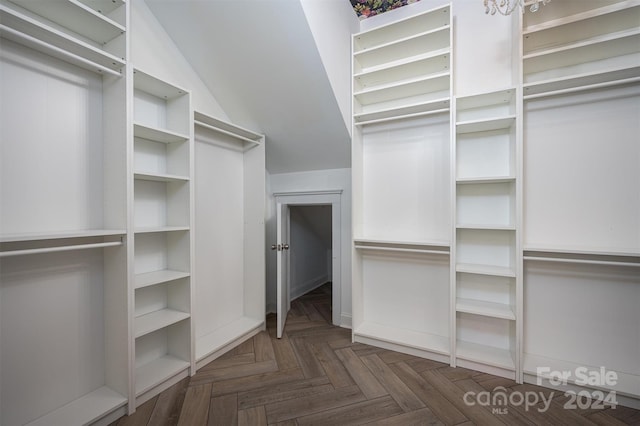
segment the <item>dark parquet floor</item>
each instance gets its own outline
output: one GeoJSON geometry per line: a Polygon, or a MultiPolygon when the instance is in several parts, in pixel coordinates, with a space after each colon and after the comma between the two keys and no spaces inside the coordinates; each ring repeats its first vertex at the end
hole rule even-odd
{"type": "Polygon", "coordinates": [[[267,329],[199,370],[195,375],[180,382],[139,407],[134,415],[122,417],[110,426],[211,425],[231,426],[236,425],[430,425],[640,425],[640,411],[622,407],[612,408],[565,409],[567,399],[563,393],[494,376],[353,342],[349,330],[330,325],[331,305],[330,285],[325,285],[292,302],[283,339],[275,339],[275,317],[270,315],[267,320],[267,329]],[[530,407],[518,403],[518,398],[507,398],[516,403],[496,406],[465,403],[464,394],[471,391],[478,395],[484,392],[529,393],[543,394],[549,402],[547,410],[543,403],[530,407]]]}

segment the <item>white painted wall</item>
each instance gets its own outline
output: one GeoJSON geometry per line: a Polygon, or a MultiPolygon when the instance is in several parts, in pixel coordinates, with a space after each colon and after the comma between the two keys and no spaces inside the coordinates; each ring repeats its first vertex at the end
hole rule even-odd
{"type": "Polygon", "coordinates": [[[290,290],[290,296],[292,300],[329,281],[329,276],[331,257],[326,254],[331,252],[331,205],[325,206],[290,206],[290,237],[289,241],[291,265],[290,290]]]}
{"type": "MultiPolygon", "coordinates": [[[[333,190],[342,190],[341,209],[341,233],[342,237],[341,246],[341,284],[342,298],[341,327],[351,327],[351,241],[352,237],[351,224],[351,169],[330,169],[316,171],[276,174],[267,175],[268,185],[266,231],[268,247],[276,242],[275,215],[275,202],[272,194],[286,192],[333,190]]],[[[267,257],[267,311],[275,312],[276,300],[276,279],[275,252],[269,250],[267,257]]]]}
{"type": "Polygon", "coordinates": [[[186,59],[143,0],[132,0],[130,17],[131,37],[131,62],[133,66],[154,76],[191,91],[193,108],[198,111],[207,114],[226,120],[230,119],[186,59]]]}
{"type": "Polygon", "coordinates": [[[359,31],[359,21],[348,0],[300,0],[305,15],[331,85],[347,129],[351,132],[351,34],[359,31]]]}

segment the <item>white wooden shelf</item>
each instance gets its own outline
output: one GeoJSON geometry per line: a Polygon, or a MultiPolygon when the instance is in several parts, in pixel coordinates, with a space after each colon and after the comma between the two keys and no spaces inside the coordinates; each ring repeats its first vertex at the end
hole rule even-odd
{"type": "Polygon", "coordinates": [[[640,82],[640,66],[636,65],[631,65],[618,68],[608,68],[600,71],[574,74],[561,77],[545,79],[539,81],[525,82],[523,86],[525,100],[546,96],[569,93],[577,91],[601,88],[624,84],[640,82]]]}
{"type": "Polygon", "coordinates": [[[134,136],[152,141],[165,143],[182,142],[186,141],[189,139],[188,135],[164,129],[151,127],[140,123],[134,123],[134,136]]]}
{"type": "Polygon", "coordinates": [[[200,112],[194,111],[194,125],[233,137],[247,143],[249,147],[252,146],[261,144],[263,140],[263,135],[225,121],[200,112]]]}
{"type": "Polygon", "coordinates": [[[164,270],[156,271],[134,275],[134,288],[137,289],[168,282],[190,277],[190,273],[166,269],[164,270]]]}
{"type": "Polygon", "coordinates": [[[451,52],[449,48],[426,53],[384,64],[380,66],[367,68],[366,71],[356,71],[353,76],[356,92],[386,84],[393,82],[402,81],[421,76],[439,74],[450,71],[450,56],[451,52]]]}
{"type": "Polygon", "coordinates": [[[477,315],[487,316],[490,317],[511,320],[515,320],[516,317],[512,306],[506,304],[477,300],[458,298],[456,304],[456,311],[477,315]]]}
{"type": "Polygon", "coordinates": [[[450,354],[449,345],[449,338],[427,333],[423,333],[403,328],[390,327],[383,325],[369,322],[365,322],[354,330],[354,336],[359,336],[417,349],[445,355],[450,354]]]}
{"type": "Polygon", "coordinates": [[[516,276],[515,270],[511,268],[497,266],[491,265],[485,265],[466,263],[460,263],[456,265],[456,272],[460,272],[491,276],[512,277],[516,276]]]}
{"type": "Polygon", "coordinates": [[[135,318],[135,339],[161,329],[189,318],[190,314],[186,312],[183,312],[171,309],[164,309],[142,315],[135,318]]]}
{"type": "Polygon", "coordinates": [[[423,31],[436,29],[444,26],[448,26],[451,18],[450,5],[445,5],[426,11],[422,13],[381,26],[374,29],[362,32],[354,36],[354,53],[359,52],[378,47],[387,43],[391,40],[400,40],[412,35],[423,31]]]}
{"type": "Polygon", "coordinates": [[[76,0],[79,2],[90,8],[103,15],[109,15],[124,4],[126,0],[76,0]]]}
{"type": "Polygon", "coordinates": [[[407,247],[405,246],[418,247],[428,249],[437,249],[445,251],[449,250],[450,245],[449,241],[441,240],[422,241],[414,240],[394,240],[358,237],[354,239],[354,244],[359,246],[386,247],[407,247]]]}
{"type": "Polygon", "coordinates": [[[428,93],[448,91],[450,84],[450,75],[447,71],[439,74],[420,77],[394,82],[355,92],[354,96],[361,105],[368,105],[385,102],[392,100],[417,96],[428,93]]]}
{"type": "Polygon", "coordinates": [[[431,101],[378,110],[364,113],[358,113],[354,114],[355,125],[359,126],[412,118],[428,115],[449,113],[450,102],[448,97],[431,101]]]}
{"type": "MultiPolygon", "coordinates": [[[[560,17],[534,25],[526,25],[522,31],[524,35],[528,35],[581,21],[602,16],[631,8],[640,5],[639,0],[627,0],[618,2],[598,8],[591,9],[565,16],[560,17]]],[[[585,8],[591,6],[585,1],[585,8]]]]}
{"type": "Polygon", "coordinates": [[[515,89],[510,88],[487,93],[481,93],[467,96],[457,97],[457,110],[458,114],[473,110],[484,109],[501,105],[506,106],[513,104],[514,100],[515,89]]]}
{"type": "MultiPolygon", "coordinates": [[[[20,0],[10,0],[11,2],[20,6],[73,32],[89,39],[100,45],[104,45],[125,32],[125,27],[106,16],[89,7],[81,2],[76,0],[54,0],[42,1],[20,0]]],[[[122,6],[123,1],[114,1],[113,3],[122,6]]]]}
{"type": "Polygon", "coordinates": [[[210,355],[223,348],[227,345],[235,341],[240,337],[249,333],[255,330],[260,329],[264,326],[264,321],[248,317],[242,317],[210,333],[200,337],[196,341],[196,362],[210,355]]]}
{"type": "Polygon", "coordinates": [[[515,114],[507,117],[497,117],[489,119],[477,120],[460,122],[456,123],[456,132],[460,134],[491,131],[505,129],[509,129],[515,122],[515,114]]]}
{"type": "Polygon", "coordinates": [[[496,183],[511,183],[515,181],[515,176],[488,176],[484,177],[473,177],[457,178],[455,182],[459,185],[489,184],[496,183]]]}
{"type": "Polygon", "coordinates": [[[182,176],[170,174],[151,173],[137,172],[133,175],[135,179],[142,180],[162,182],[187,182],[190,180],[188,176],[182,176]]]}
{"type": "Polygon", "coordinates": [[[456,229],[461,229],[484,230],[507,231],[515,231],[516,227],[513,225],[486,224],[470,224],[460,223],[456,225],[456,229]]]}
{"type": "Polygon", "coordinates": [[[135,89],[165,100],[172,100],[189,94],[190,93],[186,90],[156,78],[141,70],[136,68],[134,71],[134,85],[135,89]]]}
{"type": "Polygon", "coordinates": [[[545,22],[538,22],[531,17],[536,23],[532,25],[525,24],[523,32],[523,46],[524,100],[607,87],[640,81],[640,28],[637,23],[640,18],[640,2],[633,0],[616,2],[608,5],[593,8],[594,4],[586,2],[559,9],[560,16],[545,22]]]}
{"type": "MultiPolygon", "coordinates": [[[[0,7],[0,34],[5,38],[89,70],[100,73],[108,73],[120,75],[120,69],[124,66],[125,62],[123,58],[115,55],[46,24],[2,3],[0,7]]],[[[45,4],[47,3],[35,1],[28,4],[45,4]]]]}
{"type": "Polygon", "coordinates": [[[569,247],[547,246],[534,246],[526,245],[523,249],[525,253],[528,252],[541,252],[571,255],[602,256],[625,257],[636,257],[640,258],[640,249],[616,250],[612,250],[599,247],[569,247]]]}
{"type": "Polygon", "coordinates": [[[436,29],[427,31],[408,36],[401,39],[382,44],[372,48],[354,53],[354,59],[357,63],[363,72],[370,68],[379,66],[426,53],[426,46],[429,46],[429,51],[433,51],[450,48],[450,27],[447,25],[436,29]]]}
{"type": "Polygon", "coordinates": [[[512,354],[509,350],[458,340],[456,344],[457,348],[456,355],[459,359],[480,363],[508,370],[515,371],[515,362],[512,354]]]}
{"type": "Polygon", "coordinates": [[[37,233],[4,234],[0,236],[0,242],[4,243],[48,240],[65,239],[71,239],[97,237],[116,236],[122,236],[126,235],[126,230],[95,229],[90,230],[66,231],[55,232],[37,233]]]}
{"type": "Polygon", "coordinates": [[[140,366],[135,369],[135,382],[136,396],[146,392],[159,384],[189,368],[190,363],[171,355],[165,355],[152,361],[140,366]]]}
{"type": "Polygon", "coordinates": [[[158,227],[144,227],[136,228],[135,231],[136,234],[152,233],[173,232],[177,232],[188,231],[191,229],[187,226],[160,226],[158,227]]]}
{"type": "Polygon", "coordinates": [[[42,417],[39,418],[32,422],[28,423],[28,426],[72,425],[83,425],[92,424],[116,409],[124,406],[127,402],[126,398],[108,387],[103,386],[42,417]]]}

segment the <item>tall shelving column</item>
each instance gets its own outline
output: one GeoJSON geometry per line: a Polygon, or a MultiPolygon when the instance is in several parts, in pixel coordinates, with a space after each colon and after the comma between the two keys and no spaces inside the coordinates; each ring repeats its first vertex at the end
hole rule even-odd
{"type": "Polygon", "coordinates": [[[548,380],[552,371],[572,372],[567,383],[585,387],[581,394],[593,392],[593,399],[615,400],[623,405],[640,407],[640,348],[637,343],[637,325],[640,321],[637,303],[640,286],[640,203],[639,193],[640,173],[637,117],[640,112],[640,0],[604,0],[597,2],[558,2],[543,8],[536,14],[524,14],[522,21],[522,60],[524,139],[524,199],[523,248],[524,270],[524,321],[522,372],[524,381],[555,387],[548,380]],[[617,380],[585,383],[575,373],[579,370],[592,376],[602,377],[602,369],[617,375],[617,380]]]}
{"type": "Polygon", "coordinates": [[[518,301],[521,297],[522,279],[518,268],[520,246],[519,203],[520,182],[518,168],[520,152],[517,121],[517,100],[515,87],[506,90],[456,98],[455,149],[455,271],[452,278],[455,312],[452,320],[455,325],[455,364],[515,379],[517,375],[519,362],[518,350],[520,337],[517,325],[521,315],[518,301]]]}
{"type": "Polygon", "coordinates": [[[193,292],[197,295],[192,312],[195,323],[195,356],[198,369],[206,364],[261,331],[265,329],[265,213],[265,136],[201,112],[194,111],[195,192],[196,233],[194,237],[196,250],[195,263],[195,272],[199,276],[193,292]]]}
{"type": "Polygon", "coordinates": [[[152,76],[140,70],[133,70],[133,187],[134,276],[131,295],[134,302],[132,343],[135,353],[134,396],[130,397],[131,404],[138,405],[194,371],[191,312],[192,294],[191,290],[193,254],[192,230],[193,218],[192,172],[193,168],[193,141],[191,119],[192,114],[189,92],[152,76]]]}
{"type": "Polygon", "coordinates": [[[450,358],[449,337],[449,291],[450,195],[449,186],[450,118],[452,51],[452,14],[450,5],[444,5],[414,16],[353,35],[353,129],[352,152],[354,246],[353,251],[353,339],[358,341],[447,362],[450,358]]]}
{"type": "Polygon", "coordinates": [[[54,8],[46,2],[0,1],[2,82],[0,97],[3,103],[1,155],[0,270],[1,301],[0,366],[0,423],[37,425],[90,424],[97,421],[110,422],[125,414],[129,385],[128,329],[127,302],[127,213],[128,209],[127,122],[127,77],[129,4],[121,0],[58,2],[54,8]]]}

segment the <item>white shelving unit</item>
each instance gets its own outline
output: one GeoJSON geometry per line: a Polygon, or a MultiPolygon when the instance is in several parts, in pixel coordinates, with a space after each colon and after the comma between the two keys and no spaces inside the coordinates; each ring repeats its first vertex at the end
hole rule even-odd
{"type": "Polygon", "coordinates": [[[133,70],[133,180],[134,274],[132,290],[134,303],[134,331],[135,363],[134,394],[129,403],[138,405],[154,395],[169,383],[195,373],[191,339],[192,273],[193,243],[192,239],[193,217],[193,190],[192,186],[193,154],[190,95],[188,91],[154,77],[140,70],[133,70]]]}
{"type": "Polygon", "coordinates": [[[455,296],[454,317],[456,339],[451,340],[455,348],[455,364],[515,379],[517,375],[519,334],[516,325],[520,317],[518,299],[521,295],[521,276],[518,265],[519,235],[519,197],[518,161],[519,153],[516,88],[456,98],[455,175],[455,260],[452,264],[452,292],[455,296]]]}
{"type": "Polygon", "coordinates": [[[547,11],[543,14],[525,14],[523,28],[523,50],[524,95],[525,99],[586,89],[632,83],[640,80],[640,28],[638,24],[640,17],[640,2],[635,0],[621,1],[610,0],[599,2],[566,2],[554,6],[552,11],[547,11]],[[552,13],[553,17],[547,17],[552,13]]]}
{"type": "Polygon", "coordinates": [[[449,337],[449,275],[450,213],[440,207],[450,205],[450,192],[441,185],[449,180],[450,120],[452,52],[452,14],[450,5],[445,5],[403,20],[362,32],[353,36],[353,216],[354,239],[353,258],[353,340],[448,362],[450,358],[449,337]]]}
{"type": "Polygon", "coordinates": [[[2,22],[0,29],[2,37],[95,72],[119,75],[126,61],[126,35],[127,5],[123,0],[94,2],[84,2],[73,0],[55,0],[48,2],[21,0],[3,0],[0,4],[0,15],[2,22]],[[98,7],[106,12],[102,13],[92,7],[98,7]],[[55,3],[55,7],[51,7],[51,3],[55,3]]]}
{"type": "Polygon", "coordinates": [[[0,90],[3,105],[0,168],[0,282],[2,297],[0,304],[0,372],[0,424],[88,424],[100,420],[110,422],[125,413],[129,389],[128,348],[127,283],[127,227],[128,197],[126,153],[126,86],[125,75],[127,54],[126,35],[128,4],[114,1],[107,17],[94,13],[84,4],[76,2],[60,3],[60,8],[44,7],[45,2],[1,1],[0,6],[0,60],[2,71],[0,90]],[[100,45],[89,39],[91,31],[102,25],[118,29],[103,40],[111,46],[100,45]],[[87,28],[78,28],[74,19],[80,15],[87,28]],[[42,107],[42,98],[48,99],[46,108],[42,107]]]}
{"type": "Polygon", "coordinates": [[[381,122],[393,121],[398,119],[424,116],[448,111],[449,107],[451,80],[451,12],[448,5],[410,18],[354,35],[353,40],[353,110],[354,126],[360,126],[381,122]]]}
{"type": "Polygon", "coordinates": [[[202,366],[248,338],[265,329],[265,209],[265,141],[262,135],[197,111],[194,113],[195,137],[195,200],[196,222],[195,246],[196,250],[195,269],[198,279],[195,289],[196,298],[193,313],[195,325],[195,355],[197,366],[202,366]]]}
{"type": "Polygon", "coordinates": [[[561,2],[545,9],[543,14],[524,14],[523,21],[524,166],[523,276],[524,280],[523,353],[521,362],[524,382],[535,383],[541,380],[549,386],[547,371],[570,371],[569,384],[575,386],[577,368],[600,373],[600,368],[617,373],[617,383],[581,384],[589,390],[615,391],[618,403],[640,408],[640,348],[633,336],[637,335],[640,257],[640,205],[636,196],[640,177],[637,117],[640,103],[640,1],[607,0],[596,2],[561,2]]]}

